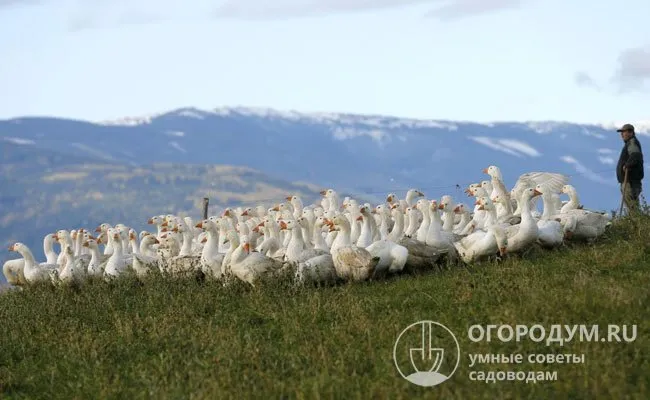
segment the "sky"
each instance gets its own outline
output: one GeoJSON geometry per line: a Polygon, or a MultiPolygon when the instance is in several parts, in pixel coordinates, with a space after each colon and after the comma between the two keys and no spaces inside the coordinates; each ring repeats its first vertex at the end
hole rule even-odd
{"type": "Polygon", "coordinates": [[[0,0],[0,119],[31,115],[68,117],[96,121],[163,112],[182,107],[212,108],[226,106],[268,107],[283,110],[360,113],[479,122],[553,120],[589,123],[650,120],[650,1],[635,0],[221,0],[0,0]]]}

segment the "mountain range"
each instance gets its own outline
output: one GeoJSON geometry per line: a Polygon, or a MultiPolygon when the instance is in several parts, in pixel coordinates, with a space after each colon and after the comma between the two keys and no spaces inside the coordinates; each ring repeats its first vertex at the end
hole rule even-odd
{"type": "MultiPolygon", "coordinates": [[[[322,189],[332,187],[341,192],[377,202],[391,192],[401,195],[410,188],[418,188],[431,198],[450,193],[460,201],[469,201],[461,191],[470,183],[488,179],[482,170],[492,164],[500,167],[507,185],[512,186],[521,174],[533,171],[549,171],[567,174],[586,207],[607,210],[618,209],[620,194],[615,177],[615,164],[623,142],[615,130],[618,124],[581,124],[562,122],[509,122],[479,123],[336,113],[315,113],[241,107],[209,109],[184,108],[150,116],[98,122],[49,117],[25,117],[0,120],[0,244],[20,240],[33,247],[38,259],[42,258],[41,238],[48,232],[61,228],[94,227],[102,222],[123,222],[141,230],[147,227],[144,223],[150,215],[181,211],[198,218],[202,196],[210,197],[211,210],[260,201],[270,204],[283,200],[286,195],[299,193],[312,202],[322,189]]],[[[650,123],[636,123],[641,143],[650,135],[650,123]]],[[[9,257],[3,245],[0,254],[1,261],[9,257]]]]}

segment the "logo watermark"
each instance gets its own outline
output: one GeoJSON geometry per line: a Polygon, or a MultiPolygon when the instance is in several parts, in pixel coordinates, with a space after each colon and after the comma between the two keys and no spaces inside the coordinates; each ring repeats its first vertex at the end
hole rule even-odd
{"type": "MultiPolygon", "coordinates": [[[[435,386],[448,380],[456,371],[460,363],[461,354],[459,342],[451,330],[438,322],[424,320],[409,325],[398,336],[393,349],[393,357],[397,370],[403,378],[416,385],[427,387],[435,386]]],[[[471,325],[467,331],[467,338],[472,343],[484,342],[501,343],[529,341],[550,346],[554,345],[566,348],[569,342],[632,343],[637,339],[637,325],[618,325],[610,324],[605,326],[578,324],[574,325],[556,324],[545,326],[539,324],[527,325],[504,325],[471,325]]],[[[490,383],[513,381],[532,383],[558,380],[558,371],[548,369],[568,364],[585,364],[586,360],[585,354],[553,350],[527,354],[503,352],[491,353],[467,353],[469,370],[468,376],[471,381],[490,383]]]]}
{"type": "Polygon", "coordinates": [[[429,387],[438,385],[449,379],[456,371],[460,362],[460,347],[457,339],[451,330],[438,322],[427,320],[422,320],[407,326],[399,335],[396,340],[393,351],[393,357],[397,370],[402,377],[412,383],[420,386],[429,387]]]}

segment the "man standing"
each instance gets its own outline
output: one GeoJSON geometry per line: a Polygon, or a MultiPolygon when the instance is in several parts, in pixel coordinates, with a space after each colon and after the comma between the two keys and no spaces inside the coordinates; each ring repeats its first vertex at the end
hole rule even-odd
{"type": "Polygon", "coordinates": [[[644,177],[644,171],[643,156],[641,146],[635,135],[634,125],[626,124],[616,131],[620,133],[624,143],[617,166],[616,173],[618,182],[621,183],[621,192],[623,196],[624,202],[628,210],[628,214],[635,212],[639,209],[639,199],[642,189],[642,184],[641,182],[644,177]],[[627,170],[627,185],[623,181],[627,170]]]}

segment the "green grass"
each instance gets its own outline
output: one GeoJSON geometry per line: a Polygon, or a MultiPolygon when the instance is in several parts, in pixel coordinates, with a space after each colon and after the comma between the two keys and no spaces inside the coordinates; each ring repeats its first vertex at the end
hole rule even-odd
{"type": "Polygon", "coordinates": [[[500,263],[401,276],[383,281],[297,289],[281,283],[251,289],[241,285],[225,288],[209,282],[152,280],[143,284],[131,280],[113,284],[91,284],[82,288],[36,288],[0,295],[0,398],[84,399],[89,398],[296,398],[397,399],[418,397],[455,399],[546,398],[650,398],[650,319],[648,291],[650,284],[650,217],[644,216],[637,221],[617,223],[596,245],[574,245],[555,251],[536,250],[522,258],[512,257],[500,263]],[[392,357],[394,341],[405,326],[422,319],[439,321],[456,333],[462,354],[459,368],[450,380],[431,389],[415,386],[398,376],[392,357]],[[466,333],[472,324],[538,324],[548,327],[553,324],[638,324],[637,339],[632,343],[567,342],[563,347],[528,341],[502,343],[498,341],[472,343],[466,333]],[[535,365],[482,365],[482,370],[557,371],[557,380],[536,383],[514,382],[483,383],[469,380],[469,353],[585,353],[585,364],[535,365]]]}

